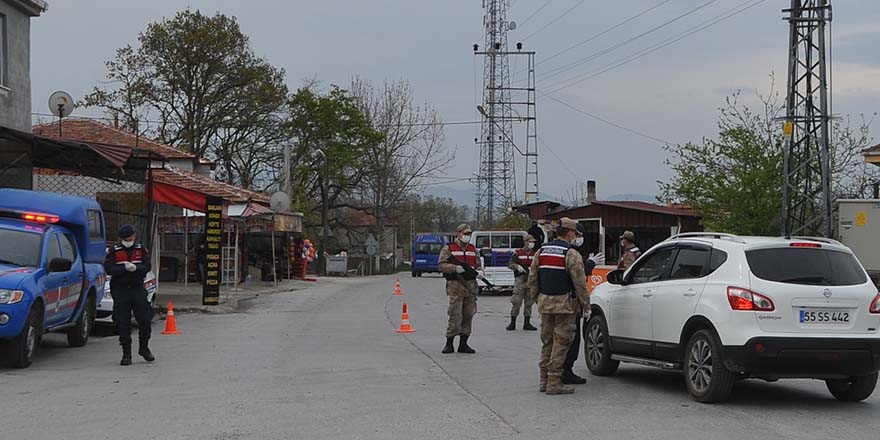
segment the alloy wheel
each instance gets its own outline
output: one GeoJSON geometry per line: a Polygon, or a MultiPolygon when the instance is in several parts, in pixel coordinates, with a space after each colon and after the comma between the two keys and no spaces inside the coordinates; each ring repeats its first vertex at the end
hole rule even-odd
{"type": "Polygon", "coordinates": [[[597,321],[590,328],[588,335],[588,355],[589,361],[592,366],[598,366],[602,358],[604,347],[604,336],[602,332],[601,327],[597,321]]]}
{"type": "Polygon", "coordinates": [[[711,348],[708,342],[704,339],[699,339],[694,344],[690,352],[688,360],[688,379],[695,390],[699,393],[705,393],[711,384],[712,376],[713,362],[711,348]]]}

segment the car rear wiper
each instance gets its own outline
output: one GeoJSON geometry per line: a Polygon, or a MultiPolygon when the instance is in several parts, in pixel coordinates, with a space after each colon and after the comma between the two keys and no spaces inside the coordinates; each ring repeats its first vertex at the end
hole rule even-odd
{"type": "Polygon", "coordinates": [[[799,277],[791,278],[780,280],[780,282],[785,283],[804,283],[820,285],[831,285],[831,280],[825,277],[821,276],[807,276],[803,277],[799,277]]]}

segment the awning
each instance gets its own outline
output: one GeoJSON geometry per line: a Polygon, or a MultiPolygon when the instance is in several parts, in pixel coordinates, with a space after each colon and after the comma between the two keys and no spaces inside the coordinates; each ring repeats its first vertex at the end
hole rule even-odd
{"type": "Polygon", "coordinates": [[[205,212],[207,201],[207,195],[201,192],[161,182],[154,179],[152,186],[153,190],[153,199],[157,202],[201,212],[205,212]]]}

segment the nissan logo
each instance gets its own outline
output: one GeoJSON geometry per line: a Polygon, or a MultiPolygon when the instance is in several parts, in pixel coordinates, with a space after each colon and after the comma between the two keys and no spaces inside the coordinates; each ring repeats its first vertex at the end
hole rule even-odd
{"type": "Polygon", "coordinates": [[[826,298],[830,299],[832,296],[832,292],[831,290],[826,288],[823,293],[825,297],[826,298]]]}

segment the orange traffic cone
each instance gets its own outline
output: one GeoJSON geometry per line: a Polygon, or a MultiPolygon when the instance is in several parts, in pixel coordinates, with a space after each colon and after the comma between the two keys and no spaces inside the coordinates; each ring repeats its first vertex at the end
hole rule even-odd
{"type": "Polygon", "coordinates": [[[160,333],[166,335],[172,335],[183,334],[176,328],[176,322],[174,313],[173,308],[173,303],[169,301],[167,310],[166,321],[166,325],[165,330],[160,333]]]}
{"type": "Polygon", "coordinates": [[[398,296],[404,295],[403,294],[401,288],[399,275],[396,281],[396,285],[393,295],[398,296]]]}
{"type": "Polygon", "coordinates": [[[416,331],[413,329],[409,322],[408,309],[406,302],[404,301],[402,305],[402,313],[400,327],[395,331],[398,333],[412,333],[416,331]]]}

